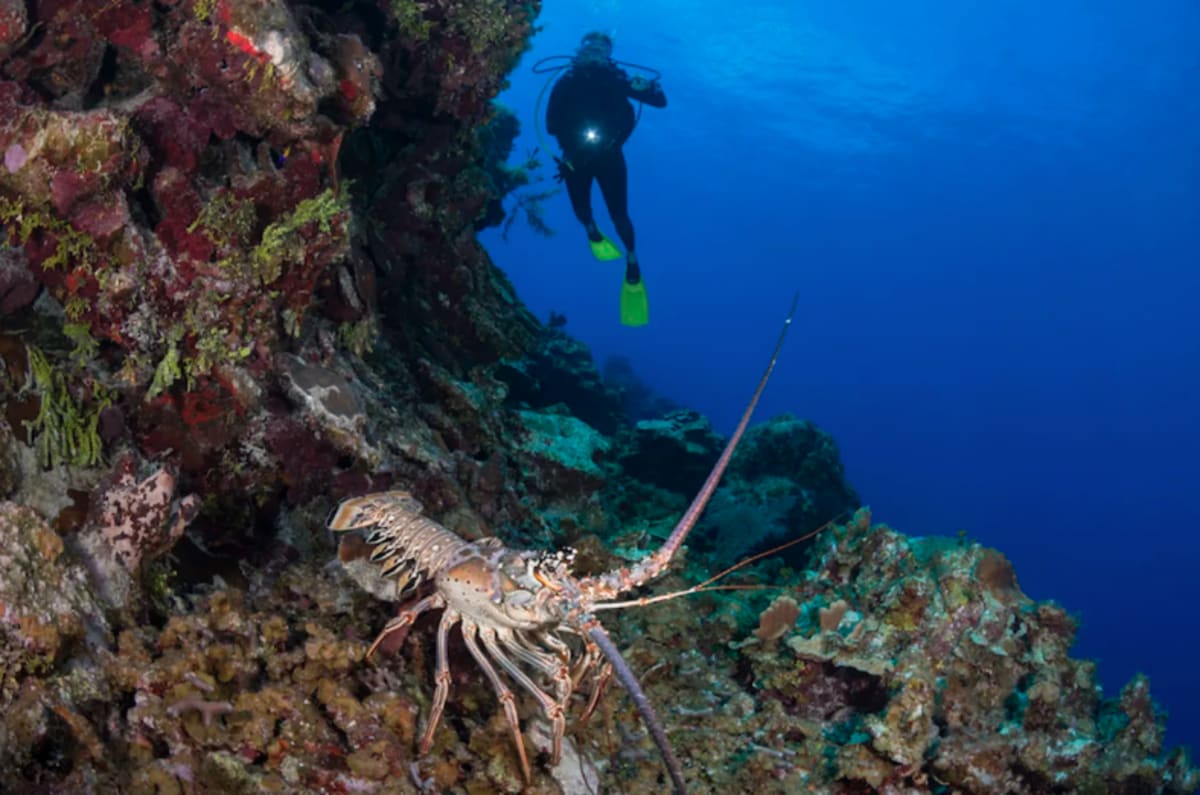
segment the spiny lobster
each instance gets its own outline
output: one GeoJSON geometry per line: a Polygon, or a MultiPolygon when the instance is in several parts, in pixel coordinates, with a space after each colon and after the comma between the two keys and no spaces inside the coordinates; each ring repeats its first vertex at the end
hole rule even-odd
{"type": "Polygon", "coordinates": [[[660,752],[676,792],[685,793],[682,769],[653,707],[620,652],[595,615],[600,610],[628,605],[615,600],[661,576],[706,507],[743,435],[777,361],[796,308],[795,298],[767,367],[732,436],[693,501],[661,548],[636,563],[600,575],[577,578],[570,571],[575,551],[532,551],[507,549],[496,537],[469,542],[421,514],[421,504],[405,491],[387,491],[344,500],[331,514],[327,526],[335,533],[359,533],[371,550],[369,561],[380,564],[382,577],[396,579],[399,592],[415,588],[422,580],[433,581],[433,592],[398,611],[368,649],[369,658],[388,636],[411,626],[424,611],[443,609],[436,637],[436,687],[428,721],[419,745],[421,754],[429,753],[452,684],[447,651],[449,629],[459,624],[465,645],[494,688],[510,724],[525,780],[531,780],[531,771],[521,734],[514,695],[495,667],[494,662],[535,699],[552,726],[552,764],[559,762],[569,700],[583,678],[592,673],[590,696],[581,720],[591,716],[613,672],[625,686],[660,752]],[[550,684],[551,696],[518,663],[522,663],[550,684]],[[564,636],[581,639],[582,654],[568,643],[564,636]]]}

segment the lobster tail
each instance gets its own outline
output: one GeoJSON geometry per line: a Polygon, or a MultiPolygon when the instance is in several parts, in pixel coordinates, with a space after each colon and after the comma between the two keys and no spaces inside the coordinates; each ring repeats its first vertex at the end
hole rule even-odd
{"type": "Polygon", "coordinates": [[[381,518],[392,510],[404,515],[420,515],[424,507],[417,499],[407,492],[401,491],[388,491],[375,493],[345,500],[332,511],[326,523],[328,528],[335,532],[348,532],[368,529],[381,524],[381,518]]]}
{"type": "Polygon", "coordinates": [[[369,561],[381,567],[380,575],[397,581],[397,591],[413,587],[423,579],[431,579],[451,561],[461,554],[468,543],[439,524],[423,515],[421,503],[408,492],[391,491],[371,494],[343,501],[330,515],[326,526],[334,533],[358,533],[371,549],[369,561]]]}

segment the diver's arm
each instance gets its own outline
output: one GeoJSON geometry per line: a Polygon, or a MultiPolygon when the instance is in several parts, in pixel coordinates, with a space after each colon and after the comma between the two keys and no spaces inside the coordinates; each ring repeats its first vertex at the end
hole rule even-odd
{"type": "Polygon", "coordinates": [[[635,77],[628,81],[627,96],[655,108],[664,108],[668,104],[665,94],[657,80],[651,81],[641,77],[635,77]]]}
{"type": "Polygon", "coordinates": [[[553,87],[547,106],[546,117],[546,130],[548,134],[559,138],[564,131],[567,122],[564,116],[568,103],[566,97],[568,90],[564,88],[564,82],[567,78],[563,77],[553,87]]]}

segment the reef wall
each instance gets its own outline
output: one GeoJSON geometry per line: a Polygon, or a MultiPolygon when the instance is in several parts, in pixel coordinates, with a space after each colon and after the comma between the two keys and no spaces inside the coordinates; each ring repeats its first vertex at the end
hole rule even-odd
{"type": "MultiPolygon", "coordinates": [[[[516,118],[493,102],[533,33],[539,4],[486,0],[0,0],[0,401],[0,792],[663,792],[663,769],[624,695],[610,692],[593,721],[570,731],[562,764],[537,756],[532,784],[522,781],[502,711],[461,642],[452,642],[453,697],[431,753],[421,758],[413,746],[431,695],[432,624],[425,620],[369,663],[364,652],[396,607],[358,586],[352,550],[334,548],[323,521],[340,499],[391,486],[415,493],[431,517],[467,538],[497,535],[511,546],[576,547],[581,572],[607,570],[646,553],[668,533],[723,444],[704,418],[649,395],[629,372],[602,379],[584,346],[530,316],[474,237],[479,228],[504,220],[505,196],[529,176],[506,165],[516,118]]],[[[870,521],[844,476],[833,440],[812,425],[786,416],[752,429],[682,566],[659,589],[692,585],[742,556],[836,518],[848,520],[788,555],[739,572],[740,584],[777,589],[717,592],[614,616],[607,624],[658,705],[695,791],[832,792],[1192,792],[1198,781],[1182,755],[1163,755],[1161,719],[1140,679],[1112,701],[1102,699],[1088,664],[1068,658],[1073,623],[1059,608],[1026,600],[1001,554],[964,542],[913,541],[870,521]]],[[[521,704],[527,739],[544,748],[548,730],[533,704],[521,704]]]]}

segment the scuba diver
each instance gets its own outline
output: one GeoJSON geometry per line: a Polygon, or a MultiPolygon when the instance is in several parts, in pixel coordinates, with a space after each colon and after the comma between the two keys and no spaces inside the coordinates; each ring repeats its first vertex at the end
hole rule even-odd
{"type": "Polygon", "coordinates": [[[546,130],[557,139],[563,155],[557,159],[559,177],[565,184],[574,213],[585,228],[593,255],[602,262],[621,258],[621,253],[614,243],[600,231],[594,219],[591,203],[592,182],[598,182],[607,209],[626,251],[626,266],[621,295],[621,323],[635,327],[648,323],[648,304],[635,247],[634,229],[628,213],[627,169],[622,147],[635,128],[641,109],[636,114],[630,99],[658,108],[666,107],[666,97],[658,82],[658,72],[612,60],[613,39],[602,32],[585,34],[574,57],[554,85],[547,108],[546,130]],[[629,76],[620,66],[629,66],[647,72],[651,77],[629,76]]]}

